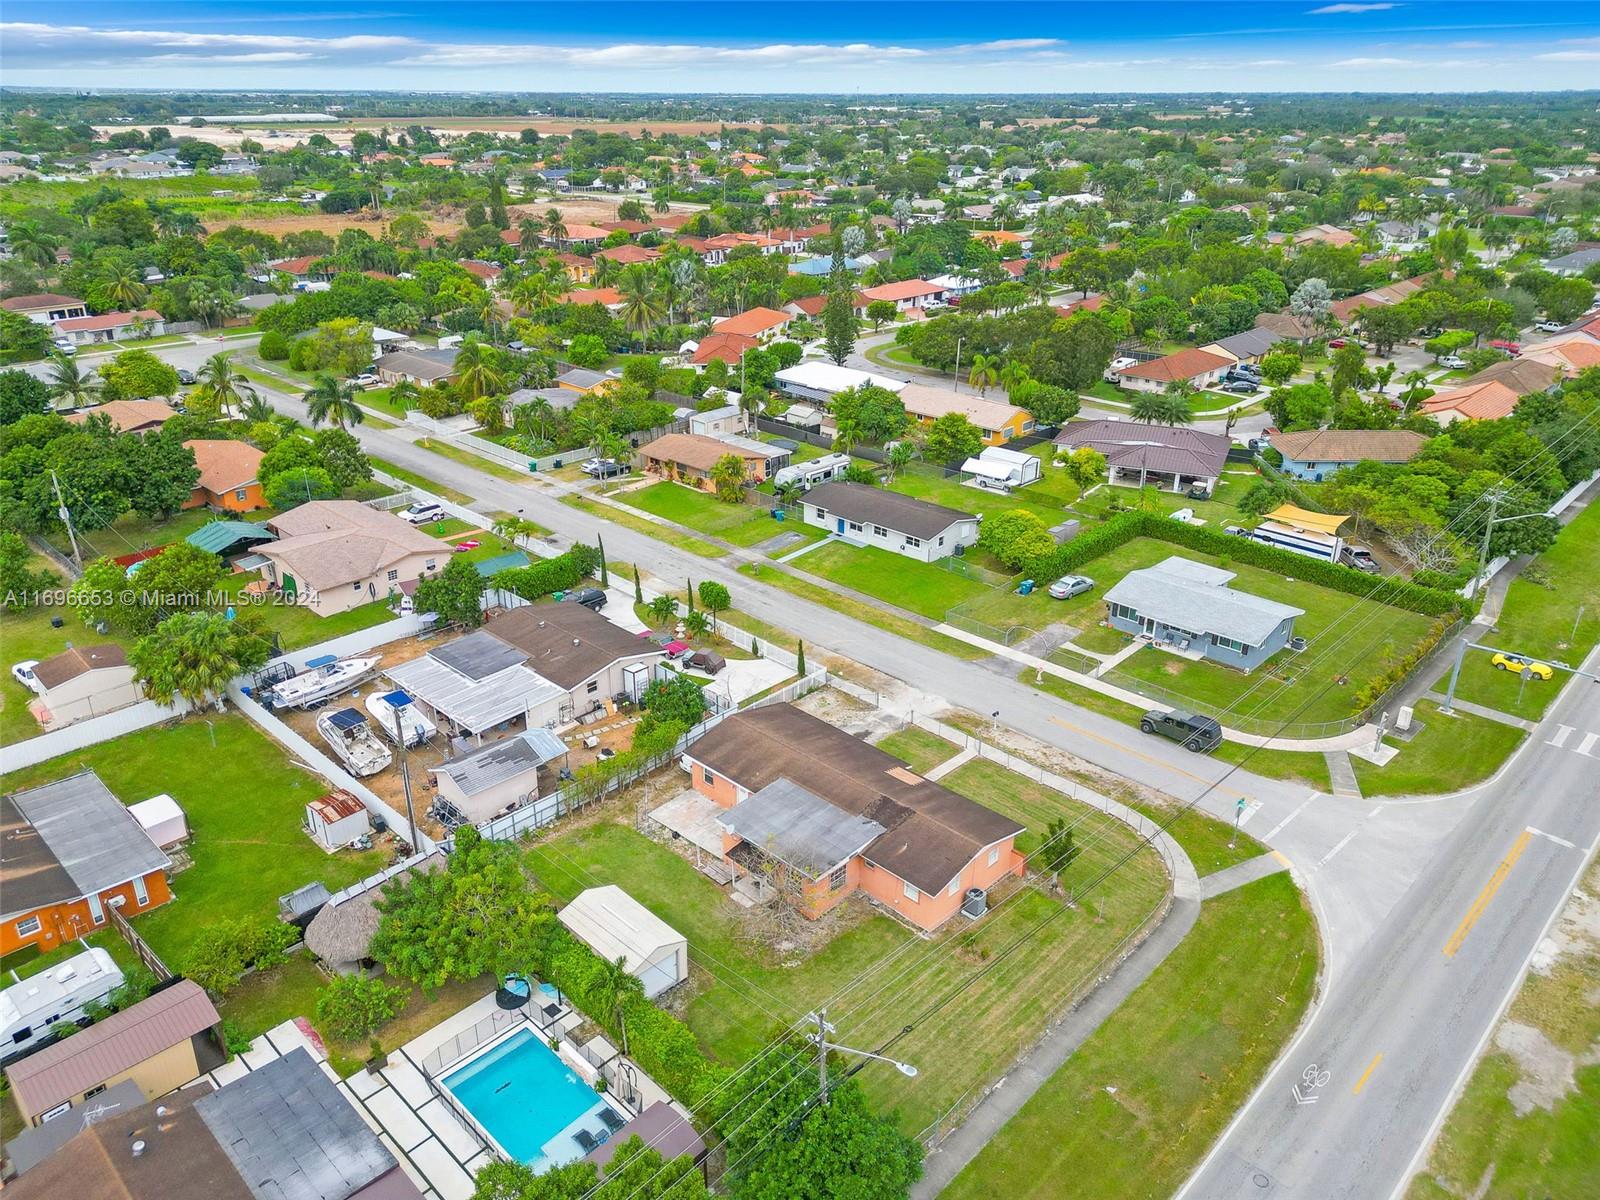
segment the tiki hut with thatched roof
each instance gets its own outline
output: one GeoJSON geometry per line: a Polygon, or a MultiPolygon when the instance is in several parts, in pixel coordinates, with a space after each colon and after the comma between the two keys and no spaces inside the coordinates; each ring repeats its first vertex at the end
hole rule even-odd
{"type": "Polygon", "coordinates": [[[447,859],[442,852],[436,851],[390,869],[336,895],[322,907],[305,931],[304,942],[315,956],[331,969],[340,973],[356,973],[371,968],[370,948],[382,917],[376,906],[387,884],[407,879],[412,872],[443,869],[447,859]]]}

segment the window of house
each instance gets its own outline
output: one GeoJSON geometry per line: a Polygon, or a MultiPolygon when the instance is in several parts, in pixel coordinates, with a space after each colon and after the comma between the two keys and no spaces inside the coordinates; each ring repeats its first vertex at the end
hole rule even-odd
{"type": "Polygon", "coordinates": [[[960,884],[960,878],[958,876],[952,879],[947,889],[947,894],[953,896],[957,894],[960,884]]]}
{"type": "Polygon", "coordinates": [[[859,522],[851,521],[848,524],[849,530],[853,532],[859,532],[863,530],[863,524],[859,522]]]}
{"type": "Polygon", "coordinates": [[[362,585],[359,581],[355,581],[352,586],[355,591],[360,592],[362,585]]]}
{"type": "Polygon", "coordinates": [[[430,560],[425,560],[424,569],[431,572],[435,569],[435,560],[429,559],[430,560]]]}
{"type": "Polygon", "coordinates": [[[905,545],[909,548],[919,548],[922,544],[921,539],[908,535],[905,537],[905,545]]]}
{"type": "Polygon", "coordinates": [[[1214,645],[1242,654],[1247,652],[1248,648],[1247,644],[1239,640],[1219,635],[1212,634],[1211,639],[1214,645]]]}
{"type": "Polygon", "coordinates": [[[837,890],[845,886],[847,879],[847,865],[841,865],[832,872],[829,877],[828,884],[830,890],[837,890]]]}
{"type": "Polygon", "coordinates": [[[819,506],[814,508],[815,517],[819,520],[826,520],[827,516],[826,510],[819,506]]]}
{"type": "Polygon", "coordinates": [[[149,894],[145,878],[141,876],[133,879],[133,888],[136,901],[139,907],[143,907],[149,904],[149,894]]]}
{"type": "Polygon", "coordinates": [[[106,1091],[106,1084],[100,1084],[88,1090],[83,1094],[83,1098],[87,1099],[106,1091]]]}
{"type": "Polygon", "coordinates": [[[988,855],[987,862],[990,868],[998,864],[1001,849],[997,846],[991,849],[988,855]]]}
{"type": "Polygon", "coordinates": [[[875,536],[882,537],[888,537],[888,530],[884,526],[875,524],[873,527],[873,532],[875,536]]]}
{"type": "Polygon", "coordinates": [[[16,923],[15,930],[19,936],[29,936],[39,932],[41,928],[41,919],[36,916],[29,916],[16,923]]]}
{"type": "Polygon", "coordinates": [[[920,899],[920,893],[917,887],[906,881],[903,885],[903,890],[905,898],[914,902],[920,899]]]}
{"type": "Polygon", "coordinates": [[[247,490],[243,488],[234,490],[235,499],[242,502],[247,499],[247,490]]]}
{"type": "Polygon", "coordinates": [[[14,1044],[19,1044],[27,1040],[31,1036],[32,1030],[31,1026],[23,1026],[13,1034],[13,1040],[14,1044]]]}
{"type": "Polygon", "coordinates": [[[590,680],[586,686],[586,693],[592,695],[597,693],[599,688],[599,684],[598,680],[590,680]]]}
{"type": "Polygon", "coordinates": [[[387,572],[387,577],[388,581],[393,582],[398,580],[399,573],[397,569],[392,569],[387,572]]]}
{"type": "Polygon", "coordinates": [[[702,773],[704,782],[708,787],[717,785],[717,777],[709,770],[702,768],[702,773]]]}
{"type": "Polygon", "coordinates": [[[95,925],[103,924],[105,920],[104,910],[99,895],[90,895],[86,899],[95,925]]]}
{"type": "Polygon", "coordinates": [[[945,538],[942,536],[940,536],[937,544],[942,547],[945,543],[945,538]]]}

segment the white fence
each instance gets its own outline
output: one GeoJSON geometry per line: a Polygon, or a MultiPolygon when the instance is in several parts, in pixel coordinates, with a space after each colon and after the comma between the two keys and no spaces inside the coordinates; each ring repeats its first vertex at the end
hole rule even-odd
{"type": "Polygon", "coordinates": [[[0,762],[5,772],[17,770],[130,733],[177,719],[189,711],[188,703],[180,701],[177,706],[163,706],[152,700],[145,700],[3,748],[0,752],[0,762]]]}

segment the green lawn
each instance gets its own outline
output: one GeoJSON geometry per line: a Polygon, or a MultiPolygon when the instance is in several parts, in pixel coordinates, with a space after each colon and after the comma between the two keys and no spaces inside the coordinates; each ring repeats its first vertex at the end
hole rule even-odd
{"type": "Polygon", "coordinates": [[[417,439],[414,444],[460,465],[472,468],[506,481],[522,483],[528,479],[527,473],[513,469],[493,460],[450,443],[425,437],[417,439]]]}
{"type": "Polygon", "coordinates": [[[663,481],[615,496],[619,502],[693,530],[745,547],[752,546],[785,533],[799,533],[806,541],[816,541],[825,536],[822,530],[794,520],[778,523],[766,509],[742,503],[724,503],[712,495],[677,483],[663,481]]]}
{"type": "Polygon", "coordinates": [[[1243,764],[1244,770],[1270,778],[1299,782],[1326,793],[1332,790],[1326,758],[1320,753],[1301,752],[1255,748],[1239,743],[1229,742],[1213,751],[1213,757],[1226,762],[1243,764]]]}
{"type": "Polygon", "coordinates": [[[1022,509],[1033,512],[1052,526],[1068,518],[1064,508],[1078,498],[1078,489],[1065,470],[1054,466],[1046,459],[1043,465],[1043,475],[1039,481],[1017,489],[1007,495],[962,485],[957,479],[944,477],[938,469],[922,464],[912,464],[896,475],[889,489],[923,500],[967,512],[986,514],[1022,509]]]}
{"type": "MultiPolygon", "coordinates": [[[[975,977],[1006,945],[1032,931],[1017,950],[897,1046],[896,1054],[920,1066],[915,1082],[888,1070],[868,1070],[861,1079],[879,1111],[895,1111],[903,1129],[916,1133],[972,1088],[1002,1073],[1114,945],[1153,910],[1164,890],[1164,874],[1153,855],[1140,855],[1102,892],[1073,910],[1030,888],[1000,906],[981,924],[953,923],[931,940],[918,939],[907,927],[862,905],[851,905],[837,934],[808,956],[783,955],[741,934],[741,910],[684,860],[628,827],[601,823],[530,848],[528,861],[544,886],[562,900],[594,884],[615,882],[684,934],[691,944],[692,990],[681,1011],[707,1051],[727,1064],[741,1063],[761,1047],[782,1022],[827,999],[831,1017],[851,1044],[873,1045],[897,1029],[912,1011],[975,977]],[[895,950],[892,971],[881,969],[839,995],[845,984],[895,950]],[[893,979],[904,1001],[884,1007],[875,992],[893,979]]],[[[1134,843],[1131,831],[1119,826],[1090,844],[1063,878],[1087,877],[1134,843]]]]}
{"type": "Polygon", "coordinates": [[[648,520],[616,505],[598,503],[582,496],[569,494],[561,497],[561,502],[597,517],[634,530],[693,554],[709,558],[721,558],[729,552],[724,548],[700,538],[648,520]]]}
{"type": "MultiPolygon", "coordinates": [[[[173,543],[180,540],[218,518],[218,514],[206,508],[198,508],[177,513],[165,518],[145,518],[133,513],[122,514],[108,527],[89,531],[77,530],[78,542],[85,562],[101,556],[117,557],[173,543]]],[[[50,534],[50,542],[65,554],[70,548],[64,530],[50,534]]],[[[274,510],[267,509],[244,515],[244,519],[254,522],[264,521],[274,514],[274,510]]]]}
{"type": "Polygon", "coordinates": [[[482,523],[469,522],[457,517],[451,517],[443,520],[422,525],[417,528],[435,538],[446,539],[484,526],[482,523]]]}
{"type": "MultiPolygon", "coordinates": [[[[1564,529],[1553,546],[1532,563],[1509,588],[1502,613],[1493,631],[1477,641],[1578,666],[1600,638],[1600,505],[1591,505],[1564,529]]],[[[1523,690],[1518,676],[1492,668],[1488,652],[1469,651],[1458,684],[1459,697],[1528,719],[1538,719],[1569,676],[1559,670],[1551,682],[1529,681],[1523,690]]]]}
{"type": "Polygon", "coordinates": [[[1053,1200],[1064,1195],[1091,1197],[1166,1197],[1176,1191],[1268,1069],[1296,1027],[1314,992],[1319,948],[1311,914],[1287,873],[1264,878],[1205,904],[1195,928],[1131,997],[1096,1031],[941,1194],[949,1200],[1053,1200]]]}
{"type": "Polygon", "coordinates": [[[208,922],[233,918],[276,919],[278,897],[316,879],[335,891],[379,869],[387,858],[384,850],[327,855],[301,831],[305,805],[329,790],[323,780],[292,765],[282,749],[241,715],[192,716],[176,725],[139,731],[5,776],[0,781],[7,791],[31,787],[91,768],[125,804],[163,792],[171,794],[185,812],[190,828],[193,866],[173,877],[174,901],[134,919],[136,928],[170,965],[178,965],[192,940],[208,922]]]}
{"type": "Polygon", "coordinates": [[[794,561],[795,567],[935,621],[942,621],[948,611],[992,590],[987,585],[967,579],[933,564],[925,563],[876,547],[857,547],[835,541],[794,561]]]}
{"type": "Polygon", "coordinates": [[[958,747],[935,734],[915,726],[908,726],[902,730],[888,735],[875,742],[878,748],[905,761],[913,771],[922,774],[959,753],[958,747]]]}
{"type": "MultiPolygon", "coordinates": [[[[379,625],[396,618],[397,614],[383,598],[338,613],[322,616],[309,607],[291,604],[249,604],[251,611],[260,614],[268,629],[276,633],[284,650],[298,649],[379,625]]],[[[234,574],[223,581],[222,588],[234,596],[258,577],[253,574],[234,574]]]]}
{"type": "Polygon", "coordinates": [[[82,938],[59,945],[51,951],[38,953],[36,944],[14,952],[0,960],[0,972],[4,972],[4,978],[0,980],[0,986],[10,985],[12,971],[19,980],[32,977],[92,948],[105,949],[125,973],[139,965],[139,960],[128,943],[121,935],[108,927],[91,933],[82,938]]]}
{"type": "Polygon", "coordinates": [[[1192,500],[1185,494],[1148,487],[1142,490],[1124,486],[1104,486],[1071,504],[1072,514],[1094,518],[1109,515],[1113,501],[1127,508],[1143,504],[1154,511],[1170,513],[1186,508],[1215,527],[1231,524],[1253,525],[1256,521],[1237,509],[1237,504],[1257,478],[1255,471],[1228,467],[1209,500],[1192,500]]]}
{"type": "Polygon", "coordinates": [[[1517,728],[1457,710],[1454,716],[1441,715],[1436,704],[1424,700],[1415,707],[1415,717],[1426,727],[1408,743],[1389,738],[1387,743],[1400,747],[1400,753],[1382,768],[1352,756],[1351,760],[1364,795],[1414,795],[1447,793],[1468,787],[1489,777],[1514,751],[1525,735],[1517,728]]]}
{"type": "MultiPolygon", "coordinates": [[[[1554,1062],[1530,1081],[1515,1056],[1493,1045],[1474,1071],[1432,1151],[1427,1168],[1412,1181],[1407,1200],[1445,1200],[1469,1196],[1486,1200],[1521,1200],[1525,1197],[1576,1197],[1600,1195],[1600,1066],[1592,1052],[1600,1040],[1600,1007],[1593,1000],[1600,977],[1600,943],[1590,926],[1586,936],[1580,929],[1550,970],[1529,975],[1506,1018],[1539,1031],[1552,1045],[1553,1052],[1575,1067],[1569,1089],[1518,1114],[1508,1093],[1528,1081],[1540,1090],[1550,1085],[1554,1062]]],[[[1592,866],[1579,894],[1593,896],[1600,887],[1600,869],[1592,866]]]]}

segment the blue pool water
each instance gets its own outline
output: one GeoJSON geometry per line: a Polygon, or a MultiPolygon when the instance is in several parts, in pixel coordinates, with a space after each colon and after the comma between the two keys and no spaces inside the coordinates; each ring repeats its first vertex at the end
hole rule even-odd
{"type": "MultiPolygon", "coordinates": [[[[523,1029],[445,1078],[443,1083],[512,1158],[536,1166],[545,1156],[545,1146],[564,1130],[602,1108],[605,1102],[530,1030],[523,1029]]],[[[580,1158],[583,1151],[569,1138],[551,1149],[550,1160],[554,1163],[580,1158]]]]}

